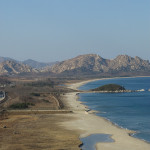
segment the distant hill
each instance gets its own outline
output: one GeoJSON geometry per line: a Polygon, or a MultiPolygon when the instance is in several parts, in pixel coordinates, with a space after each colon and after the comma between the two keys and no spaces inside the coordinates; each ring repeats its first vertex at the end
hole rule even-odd
{"type": "Polygon", "coordinates": [[[7,57],[0,57],[0,64],[2,62],[9,61],[13,61],[18,63],[22,63],[36,69],[41,69],[48,66],[51,66],[58,63],[58,61],[54,62],[50,62],[46,63],[44,62],[40,62],[30,59],[28,59],[24,61],[20,61],[7,57]]]}
{"type": "Polygon", "coordinates": [[[34,69],[29,66],[25,65],[21,63],[19,63],[15,61],[7,61],[9,60],[2,62],[0,64],[0,75],[10,75],[14,74],[29,73],[38,73],[38,70],[34,69]]]}
{"type": "Polygon", "coordinates": [[[24,61],[21,63],[31,66],[33,68],[40,69],[45,67],[54,65],[55,64],[59,62],[54,62],[46,63],[40,62],[30,59],[29,59],[24,61]]]}
{"type": "Polygon", "coordinates": [[[8,57],[1,57],[0,55],[0,63],[6,61],[17,61],[13,59],[8,57]]]}
{"type": "Polygon", "coordinates": [[[109,59],[105,59],[95,54],[89,54],[85,55],[81,55],[76,57],[75,58],[60,62],[61,63],[56,64],[51,67],[49,67],[49,71],[58,74],[67,72],[68,74],[72,72],[73,74],[78,73],[95,74],[100,73],[104,73],[117,74],[123,72],[127,73],[140,72],[150,72],[150,64],[148,60],[144,60],[136,56],[135,58],[131,57],[127,55],[120,55],[116,57],[117,58],[111,60],[109,59]]]}

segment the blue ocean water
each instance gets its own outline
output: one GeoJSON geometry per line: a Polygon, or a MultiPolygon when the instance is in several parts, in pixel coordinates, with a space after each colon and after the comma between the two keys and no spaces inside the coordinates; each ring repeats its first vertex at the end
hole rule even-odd
{"type": "Polygon", "coordinates": [[[99,111],[98,115],[103,117],[109,120],[119,126],[125,128],[136,131],[136,134],[132,135],[133,136],[144,140],[148,142],[150,142],[150,90],[149,92],[150,86],[150,77],[139,77],[135,78],[119,78],[102,80],[91,82],[87,84],[80,87],[81,90],[87,90],[98,87],[102,85],[113,83],[118,84],[123,86],[127,89],[136,90],[144,89],[145,91],[141,92],[123,93],[84,93],[80,94],[80,96],[79,100],[83,102],[91,109],[99,111]]]}

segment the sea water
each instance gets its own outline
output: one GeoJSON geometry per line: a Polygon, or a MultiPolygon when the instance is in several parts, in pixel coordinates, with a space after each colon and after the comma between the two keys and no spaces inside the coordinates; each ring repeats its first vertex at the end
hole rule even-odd
{"type": "Polygon", "coordinates": [[[108,143],[113,142],[115,141],[109,137],[111,136],[107,134],[93,134],[86,137],[82,138],[81,137],[81,141],[83,142],[83,145],[81,147],[82,150],[96,150],[96,143],[103,142],[105,143],[110,142],[108,143]]]}
{"type": "Polygon", "coordinates": [[[99,111],[96,115],[101,116],[109,120],[115,124],[123,128],[125,128],[136,131],[137,132],[131,136],[133,136],[137,138],[139,138],[148,142],[150,142],[150,77],[138,77],[136,78],[119,78],[102,80],[91,82],[80,87],[81,90],[87,90],[99,87],[100,86],[107,84],[112,84],[110,83],[118,84],[125,87],[126,89],[135,90],[140,90],[139,92],[125,93],[84,93],[80,94],[80,96],[79,100],[83,102],[91,109],[99,111]]]}

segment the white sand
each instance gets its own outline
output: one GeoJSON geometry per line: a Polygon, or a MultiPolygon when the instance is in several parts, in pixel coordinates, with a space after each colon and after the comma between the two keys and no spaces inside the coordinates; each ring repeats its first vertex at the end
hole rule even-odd
{"type": "MultiPolygon", "coordinates": [[[[64,96],[64,99],[69,106],[71,110],[75,113],[71,114],[66,114],[76,119],[66,122],[62,123],[63,125],[64,126],[69,129],[79,130],[81,134],[80,133],[80,137],[83,137],[88,136],[88,135],[97,133],[110,134],[113,136],[111,138],[116,142],[110,143],[97,143],[96,148],[97,146],[97,150],[150,150],[150,144],[143,141],[130,136],[129,137],[129,133],[131,133],[134,131],[130,131],[125,129],[120,128],[116,126],[110,122],[101,117],[99,117],[89,112],[84,111],[87,109],[86,106],[82,105],[80,101],[78,101],[78,97],[77,94],[79,93],[69,93],[64,96]]],[[[71,85],[70,88],[75,89],[76,89],[80,86],[88,82],[95,81],[93,80],[83,81],[85,82],[76,83],[71,85]]]]}
{"type": "MultiPolygon", "coordinates": [[[[106,79],[106,78],[102,78],[104,79],[98,79],[88,80],[80,82],[75,83],[68,85],[69,88],[77,90],[79,87],[85,84],[93,81],[102,80],[106,79]]],[[[108,79],[110,78],[107,78],[107,80],[108,79]]]]}

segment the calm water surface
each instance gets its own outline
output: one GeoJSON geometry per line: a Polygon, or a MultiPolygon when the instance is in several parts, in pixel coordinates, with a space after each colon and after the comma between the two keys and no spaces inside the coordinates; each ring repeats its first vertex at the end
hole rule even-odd
{"type": "Polygon", "coordinates": [[[127,89],[136,90],[142,89],[146,90],[144,92],[122,93],[90,93],[80,94],[80,96],[79,100],[86,103],[87,106],[92,109],[100,112],[96,114],[103,117],[120,126],[121,127],[136,131],[137,133],[133,135],[133,136],[144,140],[148,142],[150,142],[150,91],[148,91],[150,88],[150,77],[140,77],[136,78],[127,78],[113,79],[101,80],[93,82],[91,82],[79,88],[82,90],[86,90],[98,87],[107,84],[113,83],[118,84],[123,86],[127,89]]]}
{"type": "Polygon", "coordinates": [[[115,141],[110,138],[110,135],[106,134],[93,134],[84,138],[81,138],[81,140],[83,143],[82,147],[81,145],[82,150],[96,150],[96,143],[101,142],[113,142],[115,141]]]}

